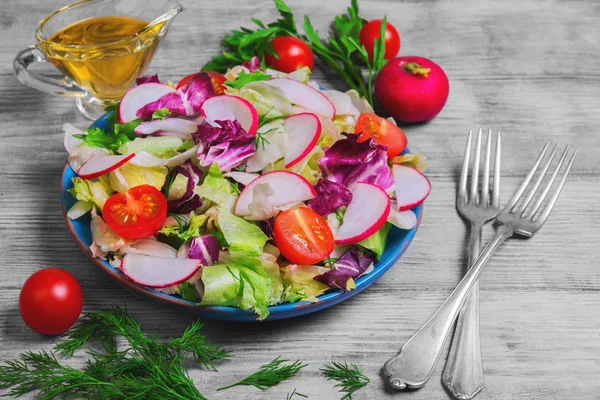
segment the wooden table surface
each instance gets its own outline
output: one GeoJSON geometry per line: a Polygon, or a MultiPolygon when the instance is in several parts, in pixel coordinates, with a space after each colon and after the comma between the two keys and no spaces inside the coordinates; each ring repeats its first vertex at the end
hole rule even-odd
{"type": "MultiPolygon", "coordinates": [[[[294,388],[316,400],[341,398],[331,383],[324,380],[318,370],[332,359],[354,361],[371,379],[371,384],[356,394],[355,399],[449,399],[440,382],[446,351],[429,382],[422,389],[398,394],[387,389],[380,368],[432,314],[460,280],[465,261],[466,227],[455,211],[455,194],[466,132],[483,126],[503,131],[502,191],[506,202],[546,141],[559,141],[580,151],[564,192],[548,222],[536,237],[527,241],[510,241],[498,251],[481,276],[481,339],[486,385],[479,399],[600,399],[600,208],[600,166],[600,3],[593,1],[526,0],[492,1],[385,1],[361,0],[361,15],[369,20],[386,14],[402,36],[401,55],[428,56],[444,68],[450,80],[451,92],[443,112],[430,123],[405,127],[411,149],[428,155],[428,175],[434,188],[426,202],[422,224],[411,247],[392,270],[364,292],[331,309],[296,319],[269,323],[241,324],[206,321],[208,337],[234,351],[234,360],[220,364],[218,373],[194,369],[191,374],[201,392],[211,399],[282,399],[294,388]],[[310,364],[300,375],[264,393],[246,386],[216,393],[214,388],[241,378],[278,355],[310,364]]],[[[66,156],[62,143],[61,125],[67,121],[84,128],[88,123],[77,111],[72,100],[39,93],[18,83],[12,72],[12,59],[19,49],[32,44],[37,21],[63,4],[64,0],[3,2],[0,14],[0,237],[0,360],[12,359],[25,350],[49,349],[58,339],[39,336],[24,325],[18,313],[19,290],[28,276],[44,266],[58,266],[72,272],[85,290],[85,311],[99,310],[114,303],[125,304],[146,330],[167,336],[179,334],[193,319],[135,297],[114,284],[85,257],[70,236],[60,210],[59,183],[66,156]]],[[[177,18],[148,71],[174,81],[198,69],[219,50],[218,40],[227,32],[248,23],[251,16],[270,22],[276,15],[270,0],[201,2],[181,0],[186,10],[177,18]]],[[[320,30],[349,5],[347,0],[288,1],[297,16],[309,14],[320,30]]],[[[317,68],[314,75],[325,87],[344,88],[341,83],[317,68]]],[[[83,356],[72,361],[81,365],[83,356]]]]}

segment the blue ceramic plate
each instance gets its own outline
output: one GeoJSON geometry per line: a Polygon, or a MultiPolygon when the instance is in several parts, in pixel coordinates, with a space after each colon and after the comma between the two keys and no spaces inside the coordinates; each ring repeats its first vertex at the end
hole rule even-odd
{"type": "MultiPolygon", "coordinates": [[[[170,306],[177,310],[192,313],[204,318],[223,320],[250,322],[256,321],[256,315],[249,311],[233,307],[215,306],[200,306],[196,303],[163,293],[154,289],[142,286],[129,280],[121,271],[111,266],[107,261],[92,257],[89,247],[92,243],[92,237],[90,229],[90,214],[73,221],[66,218],[66,212],[75,202],[74,198],[66,191],[73,187],[72,178],[77,176],[67,163],[64,169],[61,184],[61,204],[66,223],[74,238],[84,253],[101,269],[113,279],[128,290],[152,301],[170,306]]],[[[416,232],[422,217],[422,205],[413,209],[418,218],[417,224],[412,230],[401,230],[395,227],[391,227],[387,240],[387,245],[381,259],[375,263],[373,272],[356,279],[356,289],[346,292],[339,290],[333,290],[318,297],[319,301],[314,303],[307,302],[287,303],[269,307],[269,315],[265,320],[274,320],[295,317],[318,311],[335,305],[357,294],[372,284],[388,270],[399,259],[409,246],[416,232]]],[[[104,129],[109,125],[105,115],[91,126],[104,129]]]]}

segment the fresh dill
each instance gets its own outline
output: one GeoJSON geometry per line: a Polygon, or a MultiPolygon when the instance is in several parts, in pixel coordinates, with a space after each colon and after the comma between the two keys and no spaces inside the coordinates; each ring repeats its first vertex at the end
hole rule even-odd
{"type": "Polygon", "coordinates": [[[307,366],[307,364],[303,364],[298,360],[290,364],[284,365],[280,365],[287,362],[290,360],[281,360],[279,356],[267,364],[260,367],[260,370],[256,372],[244,379],[236,383],[223,387],[217,389],[217,391],[223,390],[241,385],[253,386],[264,391],[295,375],[303,368],[307,366]]]}
{"type": "Polygon", "coordinates": [[[303,398],[308,398],[308,396],[298,392],[297,392],[295,388],[292,392],[287,394],[286,399],[287,400],[293,400],[295,395],[303,398]]]}
{"type": "Polygon", "coordinates": [[[334,386],[339,387],[341,393],[347,393],[339,400],[353,400],[352,395],[358,390],[367,385],[370,381],[370,379],[362,373],[356,365],[352,363],[349,366],[346,361],[344,363],[333,361],[331,364],[320,370],[327,380],[332,380],[340,382],[334,386]]]}

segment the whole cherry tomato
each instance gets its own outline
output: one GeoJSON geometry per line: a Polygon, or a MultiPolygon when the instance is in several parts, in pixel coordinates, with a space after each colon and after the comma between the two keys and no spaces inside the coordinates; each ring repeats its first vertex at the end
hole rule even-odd
{"type": "MultiPolygon", "coordinates": [[[[382,20],[372,20],[365,24],[361,29],[359,36],[359,41],[366,49],[370,59],[372,60],[375,39],[380,38],[380,31],[382,20]]],[[[385,40],[384,47],[385,45],[385,51],[384,58],[391,61],[399,52],[401,43],[399,34],[393,25],[388,21],[386,21],[385,40]]]]}
{"type": "Polygon", "coordinates": [[[270,54],[265,52],[265,61],[268,66],[276,70],[286,73],[294,72],[298,69],[306,66],[312,70],[314,66],[314,56],[308,44],[298,38],[290,36],[283,36],[273,39],[271,42],[273,49],[278,56],[277,58],[270,54]]]}

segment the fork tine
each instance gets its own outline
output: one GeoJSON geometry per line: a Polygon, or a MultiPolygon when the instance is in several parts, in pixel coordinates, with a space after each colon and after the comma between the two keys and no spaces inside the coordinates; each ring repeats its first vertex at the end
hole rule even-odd
{"type": "Polygon", "coordinates": [[[518,213],[522,213],[523,218],[524,217],[526,208],[529,204],[533,198],[537,190],[541,184],[550,166],[557,151],[558,142],[554,147],[551,153],[541,171],[538,175],[536,181],[518,211],[518,213]]]}
{"type": "Polygon", "coordinates": [[[547,183],[542,193],[537,200],[534,205],[530,212],[527,213],[527,217],[528,216],[534,217],[537,212],[541,206],[544,200],[551,188],[567,155],[569,149],[568,145],[563,152],[553,173],[550,179],[547,183]]]}
{"type": "Polygon", "coordinates": [[[546,143],[542,151],[536,160],[532,168],[523,181],[520,186],[504,209],[503,211],[507,211],[510,212],[521,197],[523,193],[526,189],[539,166],[548,148],[550,143],[546,143]]]}
{"type": "Polygon", "coordinates": [[[496,139],[496,148],[494,168],[494,177],[492,197],[492,206],[497,209],[499,208],[500,184],[500,171],[501,149],[501,135],[499,130],[496,139]]]}
{"type": "MultiPolygon", "coordinates": [[[[560,194],[565,183],[574,161],[577,153],[575,150],[569,161],[562,177],[557,187],[548,204],[540,217],[537,222],[543,224],[549,215],[553,208],[560,194]]],[[[566,155],[566,149],[565,152],[566,155]]]]}
{"type": "Polygon", "coordinates": [[[467,201],[467,194],[466,190],[468,173],[471,144],[472,134],[472,129],[468,135],[467,141],[466,145],[463,159],[463,163],[460,181],[459,186],[459,190],[458,197],[464,201],[467,201]]]}
{"type": "Polygon", "coordinates": [[[478,183],[479,175],[479,168],[481,148],[481,138],[482,130],[480,127],[478,134],[476,142],[475,157],[473,165],[472,173],[471,178],[471,184],[469,201],[472,203],[477,204],[478,183]]]}
{"type": "Polygon", "coordinates": [[[489,129],[486,146],[485,162],[484,167],[482,187],[481,194],[481,203],[483,206],[487,206],[489,202],[489,178],[490,164],[491,142],[491,136],[493,130],[489,129]]]}

